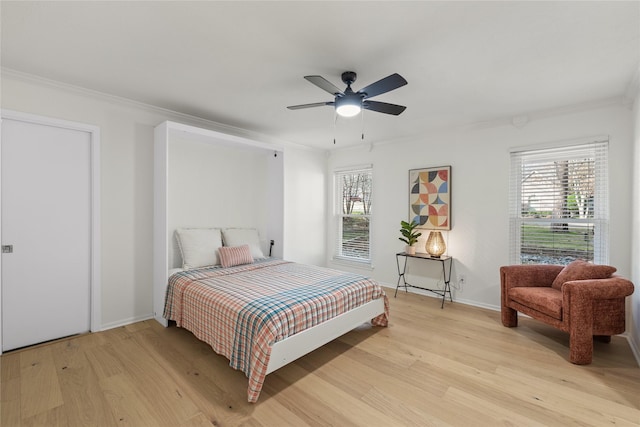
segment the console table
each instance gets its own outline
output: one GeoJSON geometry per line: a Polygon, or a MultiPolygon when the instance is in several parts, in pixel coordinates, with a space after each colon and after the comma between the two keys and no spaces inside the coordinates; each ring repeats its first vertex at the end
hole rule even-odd
{"type": "Polygon", "coordinates": [[[404,252],[400,252],[396,254],[398,274],[398,278],[396,290],[394,296],[395,298],[399,287],[404,287],[407,293],[409,287],[425,290],[436,294],[442,297],[442,301],[441,308],[443,308],[447,293],[448,294],[451,302],[453,303],[450,283],[452,264],[452,257],[448,256],[443,256],[438,259],[427,254],[416,254],[412,255],[404,252]],[[407,262],[409,258],[432,261],[436,261],[442,263],[442,271],[444,283],[444,289],[433,289],[412,285],[406,282],[405,277],[407,262]],[[404,258],[404,262],[402,268],[400,266],[400,258],[404,258]],[[448,271],[446,265],[448,262],[448,271]]]}

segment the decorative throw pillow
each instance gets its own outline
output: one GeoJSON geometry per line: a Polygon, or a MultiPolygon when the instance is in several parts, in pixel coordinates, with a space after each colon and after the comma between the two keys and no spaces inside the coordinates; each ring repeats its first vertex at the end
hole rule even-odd
{"type": "Polygon", "coordinates": [[[229,247],[245,245],[249,245],[252,257],[255,259],[265,257],[261,248],[258,231],[256,229],[242,228],[228,228],[222,230],[224,245],[229,247]]]}
{"type": "Polygon", "coordinates": [[[249,264],[254,262],[250,249],[249,245],[243,245],[241,246],[231,247],[227,247],[223,246],[218,249],[220,259],[222,267],[230,267],[245,264],[249,264]]]}
{"type": "Polygon", "coordinates": [[[220,263],[217,255],[218,248],[222,246],[221,233],[220,229],[214,228],[193,228],[191,229],[175,229],[176,237],[182,257],[184,269],[190,269],[212,265],[216,265],[220,263]]]}
{"type": "Polygon", "coordinates": [[[616,270],[616,268],[608,265],[596,265],[583,260],[577,260],[572,262],[563,268],[555,279],[552,284],[552,288],[559,290],[561,290],[563,284],[568,281],[592,279],[602,279],[609,278],[616,270]]]}

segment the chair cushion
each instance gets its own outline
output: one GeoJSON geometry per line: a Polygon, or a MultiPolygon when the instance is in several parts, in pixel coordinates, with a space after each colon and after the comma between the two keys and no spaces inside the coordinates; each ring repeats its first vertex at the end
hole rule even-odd
{"type": "Polygon", "coordinates": [[[554,318],[562,321],[562,293],[558,290],[548,287],[515,287],[508,290],[508,294],[509,298],[523,305],[554,318]]]}
{"type": "Polygon", "coordinates": [[[583,260],[576,260],[564,267],[552,283],[552,288],[559,290],[561,290],[564,283],[568,281],[592,279],[605,279],[610,277],[616,270],[616,268],[608,265],[595,265],[583,260]]]}

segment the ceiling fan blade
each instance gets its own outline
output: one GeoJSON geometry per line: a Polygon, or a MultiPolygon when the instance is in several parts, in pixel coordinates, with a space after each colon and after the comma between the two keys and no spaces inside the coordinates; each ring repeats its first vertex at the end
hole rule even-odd
{"type": "Polygon", "coordinates": [[[407,107],[399,105],[381,102],[373,101],[363,101],[363,108],[369,110],[387,114],[398,115],[402,113],[407,107]]]}
{"type": "Polygon", "coordinates": [[[364,99],[370,98],[396,89],[407,84],[407,81],[403,77],[396,73],[393,74],[367,86],[359,90],[357,93],[366,94],[364,99]]]}
{"type": "Polygon", "coordinates": [[[305,104],[290,106],[286,107],[291,110],[303,109],[308,108],[324,106],[329,105],[334,105],[334,102],[320,102],[316,103],[305,104]]]}
{"type": "Polygon", "coordinates": [[[322,77],[317,75],[313,75],[311,76],[305,76],[304,78],[315,85],[324,90],[332,94],[332,95],[343,94],[342,90],[341,90],[331,83],[322,77]]]}

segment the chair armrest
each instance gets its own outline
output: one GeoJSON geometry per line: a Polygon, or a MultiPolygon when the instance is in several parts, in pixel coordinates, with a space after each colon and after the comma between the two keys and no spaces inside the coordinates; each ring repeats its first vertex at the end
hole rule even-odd
{"type": "Polygon", "coordinates": [[[519,265],[504,266],[500,267],[501,283],[501,288],[504,290],[514,287],[550,287],[557,276],[564,267],[559,265],[537,264],[519,265]]]}
{"type": "Polygon", "coordinates": [[[573,362],[581,364],[590,363],[593,344],[593,335],[615,335],[625,331],[625,322],[624,298],[634,292],[634,286],[630,281],[618,276],[605,279],[592,279],[569,281],[565,282],[562,287],[563,321],[568,327],[571,348],[570,357],[573,362]],[[603,303],[608,309],[604,312],[600,312],[603,303]],[[589,354],[585,355],[585,347],[589,354]]]}
{"type": "Polygon", "coordinates": [[[634,292],[634,286],[632,282],[621,277],[614,276],[606,279],[590,279],[570,281],[564,283],[562,287],[563,300],[572,299],[576,297],[591,299],[606,299],[623,298],[630,295],[634,292]]]}

